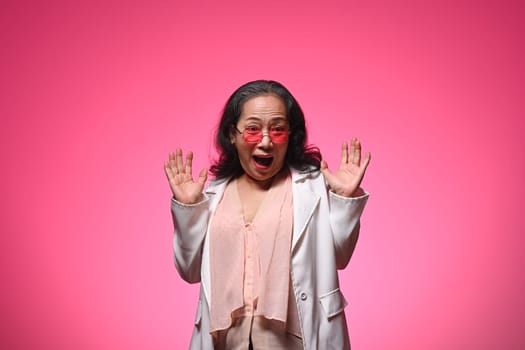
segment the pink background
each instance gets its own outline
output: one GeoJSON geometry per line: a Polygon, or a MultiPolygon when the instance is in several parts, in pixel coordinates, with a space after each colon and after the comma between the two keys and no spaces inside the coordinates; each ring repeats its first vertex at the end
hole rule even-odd
{"type": "Polygon", "coordinates": [[[363,185],[372,195],[362,221],[361,238],[351,264],[341,275],[344,292],[350,303],[347,312],[353,349],[525,349],[523,248],[525,228],[523,213],[525,164],[524,153],[525,5],[523,1],[194,1],[3,1],[0,5],[0,41],[1,251],[0,346],[5,349],[187,349],[199,288],[181,281],[173,265],[169,189],[161,167],[169,152],[179,146],[194,150],[199,170],[213,158],[212,134],[225,99],[242,83],[261,78],[280,80],[293,92],[306,113],[311,142],[319,146],[332,168],[337,165],[341,142],[357,135],[374,156],[363,185]]]}

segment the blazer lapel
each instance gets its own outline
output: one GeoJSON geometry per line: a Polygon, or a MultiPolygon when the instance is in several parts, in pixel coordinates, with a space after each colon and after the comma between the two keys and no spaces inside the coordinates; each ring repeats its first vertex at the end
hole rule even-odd
{"type": "Polygon", "coordinates": [[[206,195],[209,197],[210,203],[209,211],[211,216],[209,217],[207,233],[205,237],[203,253],[202,252],[201,273],[201,286],[204,292],[204,296],[209,304],[211,300],[211,273],[209,264],[210,260],[209,255],[209,227],[211,223],[213,214],[223,194],[229,179],[222,179],[211,181],[205,191],[206,195]]]}
{"type": "Polygon", "coordinates": [[[305,180],[310,174],[301,173],[292,168],[291,170],[292,174],[292,180],[294,215],[294,221],[292,245],[292,253],[296,245],[306,230],[307,225],[314,211],[318,204],[320,199],[319,195],[311,191],[311,188],[305,180]]]}

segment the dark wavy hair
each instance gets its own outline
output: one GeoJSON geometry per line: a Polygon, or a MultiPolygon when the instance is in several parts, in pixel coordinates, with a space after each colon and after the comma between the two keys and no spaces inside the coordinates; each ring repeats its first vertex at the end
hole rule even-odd
{"type": "Polygon", "coordinates": [[[218,179],[231,177],[235,178],[241,176],[244,172],[239,160],[236,148],[230,141],[230,134],[232,127],[236,125],[240,117],[244,103],[251,98],[263,95],[275,95],[283,100],[286,110],[286,114],[290,128],[290,135],[285,159],[285,163],[302,171],[313,171],[319,169],[322,156],[317,146],[306,145],[307,135],[303,111],[294,97],[281,83],[270,80],[256,80],[245,84],[238,88],[229,98],[223,110],[216,135],[216,147],[219,153],[219,158],[210,168],[210,172],[218,179]]]}

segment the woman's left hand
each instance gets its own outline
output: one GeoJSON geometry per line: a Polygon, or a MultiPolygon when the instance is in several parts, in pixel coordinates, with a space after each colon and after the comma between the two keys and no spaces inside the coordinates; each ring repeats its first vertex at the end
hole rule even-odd
{"type": "Polygon", "coordinates": [[[344,197],[356,197],[364,194],[364,191],[359,187],[371,158],[371,154],[368,152],[361,163],[361,145],[357,138],[353,138],[350,145],[350,151],[348,148],[348,143],[344,142],[342,146],[342,152],[340,165],[336,172],[333,173],[329,171],[327,163],[323,160],[321,163],[321,171],[323,174],[328,185],[333,192],[344,197]]]}

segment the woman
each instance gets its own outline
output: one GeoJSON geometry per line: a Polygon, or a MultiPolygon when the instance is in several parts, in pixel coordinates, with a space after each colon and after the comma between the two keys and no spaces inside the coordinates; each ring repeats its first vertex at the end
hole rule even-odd
{"type": "Polygon", "coordinates": [[[331,172],[317,149],[306,145],[306,132],[304,116],[299,104],[286,88],[278,82],[260,80],[247,83],[236,90],[226,103],[217,132],[217,146],[220,156],[210,169],[215,178],[206,189],[207,169],[202,169],[196,182],[192,177],[192,152],[188,153],[184,162],[181,148],[170,154],[164,168],[173,194],[171,206],[175,230],[174,239],[175,264],[181,277],[190,283],[201,282],[200,297],[190,349],[350,349],[344,309],[347,303],[340,291],[337,270],[345,268],[352,254],[359,231],[359,219],[369,195],[359,187],[370,160],[369,152],[361,161],[361,146],[357,139],[343,145],[340,165],[337,171],[331,172]]]}

